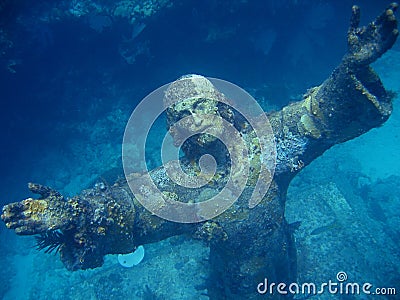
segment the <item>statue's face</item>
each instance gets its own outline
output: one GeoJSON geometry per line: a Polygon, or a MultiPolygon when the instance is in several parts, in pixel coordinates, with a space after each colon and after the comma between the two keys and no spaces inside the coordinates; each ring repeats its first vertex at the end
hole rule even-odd
{"type": "Polygon", "coordinates": [[[166,93],[164,100],[165,105],[168,106],[167,110],[167,121],[169,131],[174,140],[175,145],[180,145],[191,136],[196,136],[190,140],[201,146],[205,146],[213,141],[223,133],[223,121],[219,114],[218,107],[219,102],[218,99],[222,96],[206,78],[198,75],[190,75],[172,83],[166,93]]]}

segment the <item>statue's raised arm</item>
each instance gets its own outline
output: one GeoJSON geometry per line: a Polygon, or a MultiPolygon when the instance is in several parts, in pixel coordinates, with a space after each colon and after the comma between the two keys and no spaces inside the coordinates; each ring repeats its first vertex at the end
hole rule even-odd
{"type": "MultiPolygon", "coordinates": [[[[276,148],[276,167],[268,192],[258,199],[258,204],[252,208],[248,201],[254,189],[253,176],[264,162],[259,155],[259,140],[254,135],[254,128],[248,125],[237,111],[210,98],[193,96],[182,106],[167,110],[169,122],[177,121],[184,116],[192,114],[194,126],[209,128],[214,122],[213,116],[201,120],[201,114],[212,114],[232,125],[244,139],[251,157],[249,179],[243,192],[235,203],[224,212],[211,219],[201,221],[200,212],[195,223],[182,224],[163,219],[146,210],[131,191],[128,185],[130,181],[142,182],[143,174],[132,174],[110,186],[101,184],[70,199],[49,188],[31,184],[30,189],[41,196],[37,199],[29,198],[20,202],[4,205],[2,217],[7,227],[22,235],[40,234],[39,241],[40,248],[57,249],[65,266],[72,270],[100,267],[106,254],[131,252],[139,245],[161,240],[177,234],[186,234],[205,241],[210,247],[211,276],[215,280],[209,280],[208,292],[211,299],[253,299],[266,296],[257,293],[257,285],[266,278],[272,282],[296,282],[296,259],[292,233],[284,217],[284,209],[287,187],[297,172],[332,146],[358,136],[384,123],[392,113],[392,95],[385,90],[379,78],[369,65],[393,46],[398,35],[397,22],[394,14],[398,4],[391,4],[376,20],[364,27],[359,27],[360,12],[358,7],[353,7],[350,27],[348,33],[348,51],[328,79],[319,86],[311,89],[304,95],[303,100],[289,105],[277,112],[266,114],[272,127],[276,148]]],[[[188,141],[183,148],[185,155],[180,162],[187,173],[199,174],[198,158],[206,152],[218,157],[219,163],[217,170],[206,186],[198,189],[183,189],[171,179],[163,166],[149,172],[166,199],[188,203],[219,190],[228,180],[230,164],[223,147],[219,148],[213,138],[202,137],[188,141]]],[[[206,85],[209,90],[215,89],[215,95],[224,98],[203,76],[185,76],[188,84],[182,85],[186,89],[191,86],[197,91],[206,85]]],[[[143,197],[152,197],[151,188],[142,183],[143,197]]],[[[171,85],[179,95],[181,85],[178,81],[171,85]]],[[[174,139],[179,138],[176,131],[171,133],[174,139]]],[[[273,294],[272,298],[280,299],[280,294],[273,294]]]]}
{"type": "MultiPolygon", "coordinates": [[[[394,2],[374,21],[363,27],[359,27],[360,11],[357,6],[353,6],[350,26],[348,32],[348,50],[341,62],[332,73],[330,77],[319,86],[311,89],[303,96],[303,100],[288,106],[270,116],[270,120],[274,127],[275,133],[281,138],[277,140],[278,160],[279,158],[280,140],[284,146],[289,145],[293,135],[297,142],[307,143],[307,150],[293,158],[289,158],[287,164],[293,167],[306,165],[333,145],[356,137],[375,127],[379,126],[388,119],[392,111],[392,100],[393,94],[385,90],[384,86],[375,72],[371,69],[370,64],[380,57],[393,46],[399,33],[397,27],[397,22],[394,13],[398,6],[394,2]]],[[[292,177],[285,174],[282,179],[286,181],[292,177]]]]}
{"type": "Polygon", "coordinates": [[[399,33],[397,27],[397,21],[394,14],[398,7],[398,3],[392,3],[381,15],[377,17],[375,21],[368,24],[368,26],[359,27],[360,19],[360,10],[358,6],[353,6],[351,19],[347,37],[348,43],[348,52],[345,58],[348,63],[363,66],[369,65],[383,55],[386,51],[392,47],[396,40],[399,33]]]}

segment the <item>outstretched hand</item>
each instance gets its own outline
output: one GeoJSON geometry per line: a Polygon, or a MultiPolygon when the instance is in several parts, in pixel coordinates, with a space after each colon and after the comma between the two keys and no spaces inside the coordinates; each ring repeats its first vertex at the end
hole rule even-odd
{"type": "Polygon", "coordinates": [[[348,53],[346,57],[348,63],[362,66],[363,65],[368,65],[375,61],[393,46],[399,34],[397,27],[397,21],[394,13],[398,7],[398,3],[392,3],[381,15],[376,18],[376,20],[363,27],[358,27],[360,22],[360,10],[358,6],[353,6],[352,11],[352,15],[350,25],[348,32],[348,53]]]}
{"type": "Polygon", "coordinates": [[[17,234],[28,235],[41,233],[49,230],[62,229],[66,225],[68,210],[65,209],[68,203],[61,194],[51,188],[36,184],[29,183],[28,187],[33,192],[42,196],[38,199],[29,198],[20,202],[12,203],[4,206],[1,217],[4,221],[7,227],[7,228],[14,229],[17,234]]]}

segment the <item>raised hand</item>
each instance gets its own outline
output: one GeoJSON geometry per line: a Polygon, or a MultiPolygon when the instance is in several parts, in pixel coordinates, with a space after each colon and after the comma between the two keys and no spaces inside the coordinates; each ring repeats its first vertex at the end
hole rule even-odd
{"type": "Polygon", "coordinates": [[[352,11],[352,15],[350,25],[348,32],[348,53],[345,58],[346,62],[355,65],[368,65],[376,60],[392,47],[395,42],[399,32],[397,28],[397,21],[394,13],[398,7],[398,3],[391,3],[388,7],[376,20],[363,27],[358,27],[360,22],[360,10],[358,6],[353,6],[352,11]]]}

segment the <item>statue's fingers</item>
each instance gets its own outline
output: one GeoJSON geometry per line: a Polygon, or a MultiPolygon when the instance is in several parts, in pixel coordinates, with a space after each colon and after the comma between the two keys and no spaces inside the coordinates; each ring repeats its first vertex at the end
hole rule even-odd
{"type": "Polygon", "coordinates": [[[383,26],[387,28],[392,29],[397,27],[397,22],[395,14],[394,15],[395,10],[391,9],[387,9],[386,12],[385,17],[383,21],[383,26]]]}
{"type": "Polygon", "coordinates": [[[15,233],[22,235],[31,235],[39,233],[43,231],[43,224],[30,218],[12,218],[4,222],[6,226],[6,227],[15,231],[15,233]]]}
{"type": "Polygon", "coordinates": [[[395,12],[399,6],[399,4],[395,2],[392,3],[388,6],[386,10],[390,10],[389,9],[395,12]]]}
{"type": "Polygon", "coordinates": [[[11,203],[3,207],[2,212],[1,218],[6,224],[8,228],[15,229],[16,227],[23,226],[34,223],[38,223],[38,220],[31,219],[32,215],[37,217],[47,206],[46,202],[42,200],[37,200],[30,198],[28,198],[20,202],[11,203]]]}
{"type": "Polygon", "coordinates": [[[41,195],[44,198],[48,197],[54,190],[49,187],[40,184],[34,183],[28,183],[28,188],[32,193],[41,195]]]}
{"type": "Polygon", "coordinates": [[[399,33],[398,28],[397,30],[398,23],[397,25],[397,20],[394,13],[396,8],[393,3],[390,9],[389,7],[386,11],[385,17],[382,24],[381,25],[381,31],[380,33],[384,41],[388,48],[390,48],[395,42],[399,33]]]}
{"type": "Polygon", "coordinates": [[[17,233],[17,231],[19,232],[23,231],[25,232],[29,231],[29,227],[27,221],[22,219],[18,219],[12,218],[11,219],[5,220],[5,224],[8,229],[14,229],[17,233]]]}
{"type": "Polygon", "coordinates": [[[18,226],[19,227],[15,228],[15,232],[21,234],[35,234],[39,233],[43,231],[44,223],[40,220],[35,220],[31,218],[25,218],[27,219],[22,219],[18,220],[18,226]]]}
{"type": "Polygon", "coordinates": [[[360,9],[358,6],[354,5],[352,8],[352,14],[350,19],[350,23],[347,36],[347,40],[349,51],[350,52],[355,52],[359,50],[359,33],[358,35],[359,28],[358,28],[360,21],[360,9]]]}
{"type": "Polygon", "coordinates": [[[360,23],[360,9],[358,6],[354,5],[352,8],[352,13],[350,21],[349,32],[354,32],[358,27],[360,23]]]}
{"type": "Polygon", "coordinates": [[[21,226],[14,229],[14,230],[16,234],[23,235],[31,235],[35,234],[35,232],[31,232],[33,231],[27,226],[21,226]]]}
{"type": "Polygon", "coordinates": [[[374,23],[377,25],[387,24],[388,23],[395,22],[396,20],[394,13],[397,9],[398,8],[398,4],[396,3],[391,3],[385,10],[382,14],[377,17],[374,23]]]}
{"type": "Polygon", "coordinates": [[[20,222],[26,219],[31,217],[31,212],[26,206],[23,202],[15,202],[17,203],[12,203],[7,205],[3,207],[1,218],[5,223],[8,228],[14,229],[22,224],[20,222]]]}
{"type": "Polygon", "coordinates": [[[20,202],[14,202],[16,203],[11,203],[4,206],[2,210],[2,213],[1,218],[4,220],[6,220],[12,216],[13,216],[20,213],[23,209],[23,204],[20,202]]]}

